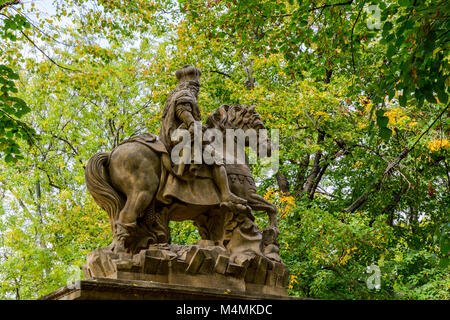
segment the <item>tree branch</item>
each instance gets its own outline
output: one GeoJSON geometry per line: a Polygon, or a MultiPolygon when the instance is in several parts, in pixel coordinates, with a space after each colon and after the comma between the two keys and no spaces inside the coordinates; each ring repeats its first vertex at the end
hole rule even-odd
{"type": "Polygon", "coordinates": [[[216,70],[210,70],[206,72],[210,72],[215,73],[228,77],[228,78],[232,78],[231,76],[223,72],[216,70]]]}
{"type": "Polygon", "coordinates": [[[289,194],[289,188],[290,190],[289,183],[289,182],[284,174],[280,173],[277,173],[275,177],[276,177],[277,182],[281,192],[287,194],[289,194]]]}
{"type": "Polygon", "coordinates": [[[369,195],[379,190],[384,180],[390,176],[394,171],[395,168],[400,162],[403,159],[408,155],[408,153],[412,151],[420,140],[433,126],[443,115],[450,105],[449,102],[443,109],[438,116],[419,137],[410,148],[406,147],[396,158],[395,160],[389,163],[385,170],[383,174],[378,180],[377,182],[370,187],[370,191],[366,192],[347,208],[343,211],[348,212],[353,212],[359,208],[368,198],[369,195]]]}
{"type": "Polygon", "coordinates": [[[50,61],[57,66],[62,69],[64,69],[73,72],[82,72],[81,70],[75,69],[71,69],[63,66],[59,64],[50,57],[41,49],[21,30],[22,31],[20,31],[25,38],[37,49],[50,61]]]}
{"type": "Polygon", "coordinates": [[[12,0],[14,1],[5,2],[5,3],[0,5],[0,11],[4,8],[10,6],[20,4],[20,0],[12,0]]]}
{"type": "Polygon", "coordinates": [[[312,8],[308,11],[311,12],[317,10],[326,8],[331,7],[341,6],[350,5],[353,3],[353,0],[348,0],[350,1],[340,3],[332,4],[327,4],[317,7],[312,8]]]}
{"type": "Polygon", "coordinates": [[[353,67],[354,71],[356,71],[354,55],[353,43],[353,39],[354,29],[358,21],[362,11],[364,7],[364,1],[361,6],[360,10],[359,11],[356,19],[352,26],[350,40],[351,40],[350,45],[351,43],[352,62],[353,67]]]}

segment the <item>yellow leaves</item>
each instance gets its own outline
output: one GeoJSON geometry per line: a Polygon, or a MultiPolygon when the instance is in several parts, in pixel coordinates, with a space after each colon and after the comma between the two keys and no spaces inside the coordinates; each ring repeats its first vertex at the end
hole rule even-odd
{"type": "Polygon", "coordinates": [[[355,168],[360,168],[363,164],[363,162],[359,161],[355,162],[357,163],[352,164],[352,167],[355,168]]]}
{"type": "Polygon", "coordinates": [[[290,275],[290,281],[288,287],[290,289],[292,289],[294,284],[298,284],[298,280],[296,279],[299,278],[295,275],[290,275]]]}
{"type": "Polygon", "coordinates": [[[283,203],[284,203],[291,206],[291,207],[295,207],[295,198],[291,196],[283,196],[280,198],[280,202],[283,203]]]}
{"type": "Polygon", "coordinates": [[[8,242],[21,242],[23,238],[23,236],[22,232],[18,229],[12,229],[5,233],[5,237],[8,242]]]}
{"type": "Polygon", "coordinates": [[[59,168],[63,169],[67,167],[65,163],[61,162],[59,162],[58,165],[59,168]]]}
{"type": "Polygon", "coordinates": [[[350,259],[351,258],[350,254],[347,253],[345,254],[341,257],[340,262],[341,265],[345,265],[350,259]]]}
{"type": "Polygon", "coordinates": [[[399,108],[395,108],[388,110],[384,115],[389,118],[389,120],[388,125],[392,127],[394,126],[399,127],[406,127],[410,119],[405,113],[403,109],[399,108]]]}
{"type": "Polygon", "coordinates": [[[61,198],[59,199],[71,199],[71,197],[72,195],[70,190],[66,189],[64,190],[57,196],[61,198]]]}
{"type": "Polygon", "coordinates": [[[443,138],[445,139],[435,139],[431,141],[427,144],[427,148],[431,151],[434,152],[444,148],[447,149],[450,147],[450,143],[447,139],[443,138]]]}
{"type": "Polygon", "coordinates": [[[266,200],[274,202],[277,206],[279,210],[280,217],[283,218],[290,214],[292,209],[296,207],[295,200],[295,198],[274,190],[270,187],[263,196],[266,200]]]}
{"type": "Polygon", "coordinates": [[[357,128],[360,130],[365,129],[367,126],[367,124],[362,122],[358,122],[357,124],[357,128]]]}
{"type": "Polygon", "coordinates": [[[373,106],[373,102],[367,97],[363,95],[361,96],[359,96],[359,102],[363,107],[364,108],[363,111],[365,114],[369,113],[373,106]]]}
{"type": "Polygon", "coordinates": [[[433,52],[433,56],[435,56],[438,52],[442,50],[440,47],[438,47],[434,49],[433,52]]]}
{"type": "Polygon", "coordinates": [[[270,200],[272,198],[275,193],[273,189],[271,188],[269,188],[266,193],[263,197],[265,198],[263,199],[270,200]]]}
{"type": "Polygon", "coordinates": [[[324,120],[328,120],[330,117],[331,116],[327,113],[322,111],[317,111],[314,113],[317,117],[321,117],[322,116],[324,120]]]}

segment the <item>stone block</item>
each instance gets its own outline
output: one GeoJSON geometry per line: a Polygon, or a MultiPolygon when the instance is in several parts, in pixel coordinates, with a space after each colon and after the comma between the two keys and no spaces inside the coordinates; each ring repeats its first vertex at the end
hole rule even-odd
{"type": "Polygon", "coordinates": [[[228,265],[226,272],[226,276],[227,275],[237,278],[240,278],[244,276],[245,268],[235,263],[230,262],[228,265]]]}
{"type": "Polygon", "coordinates": [[[96,251],[89,253],[87,259],[87,264],[90,270],[92,277],[105,277],[106,275],[104,271],[100,257],[96,251]]]}
{"type": "Polygon", "coordinates": [[[157,272],[159,265],[162,260],[162,259],[149,256],[146,256],[143,268],[143,272],[147,274],[154,274],[157,272]]]}
{"type": "Polygon", "coordinates": [[[205,258],[205,255],[203,251],[197,248],[194,255],[193,256],[190,260],[189,265],[186,271],[192,274],[197,273],[202,263],[205,258]]]}
{"type": "Polygon", "coordinates": [[[111,257],[110,255],[105,253],[106,252],[101,252],[99,256],[100,258],[103,269],[104,272],[106,277],[110,276],[111,275],[118,270],[117,269],[116,264],[112,263],[111,257]]]}
{"type": "Polygon", "coordinates": [[[198,273],[203,274],[211,274],[213,271],[215,264],[214,266],[214,261],[212,258],[208,257],[204,259],[198,271],[198,273]]]}
{"type": "Polygon", "coordinates": [[[209,251],[215,261],[216,261],[219,255],[225,256],[229,257],[229,253],[223,248],[219,246],[212,247],[209,251]]]}
{"type": "Polygon", "coordinates": [[[281,283],[281,287],[287,287],[289,280],[289,271],[286,267],[284,274],[283,272],[281,283]]]}
{"type": "Polygon", "coordinates": [[[128,260],[120,260],[118,261],[117,261],[115,265],[116,265],[117,271],[130,271],[132,266],[132,261],[128,260]]]}
{"type": "Polygon", "coordinates": [[[168,250],[164,250],[163,253],[162,251],[164,259],[168,260],[172,260],[177,259],[177,254],[173,252],[168,250]]]}
{"type": "Polygon", "coordinates": [[[285,266],[282,264],[277,262],[275,263],[274,264],[273,269],[275,273],[279,274],[283,274],[285,269],[285,266]]]}
{"type": "Polygon", "coordinates": [[[41,300],[179,300],[181,301],[192,300],[267,300],[281,299],[286,300],[302,300],[301,298],[293,297],[289,297],[284,293],[247,292],[244,290],[234,290],[228,291],[221,288],[214,287],[208,288],[164,283],[160,283],[152,281],[146,281],[119,279],[103,279],[80,280],[78,286],[74,289],[67,286],[61,288],[38,299],[41,300]]]}
{"type": "Polygon", "coordinates": [[[206,288],[218,288],[262,293],[279,294],[285,294],[287,283],[289,279],[289,274],[284,264],[272,261],[263,256],[253,256],[245,253],[234,255],[234,260],[230,262],[230,253],[220,246],[209,246],[205,248],[197,245],[187,246],[175,246],[166,243],[165,245],[152,245],[147,249],[142,250],[137,254],[132,255],[126,254],[113,254],[109,248],[98,249],[90,253],[83,271],[87,279],[105,278],[134,280],[167,283],[206,288]]]}
{"type": "Polygon", "coordinates": [[[187,250],[184,260],[189,264],[199,249],[199,247],[194,245],[187,250]]]}
{"type": "Polygon", "coordinates": [[[189,265],[185,262],[181,260],[176,259],[171,261],[170,262],[169,266],[171,270],[175,273],[185,273],[189,265]]]}
{"type": "Polygon", "coordinates": [[[284,278],[283,274],[277,274],[276,286],[279,287],[283,287],[284,279],[284,278]]]}
{"type": "Polygon", "coordinates": [[[245,282],[248,283],[253,283],[254,281],[255,276],[256,272],[256,268],[247,268],[245,275],[245,282]]]}
{"type": "Polygon", "coordinates": [[[263,284],[265,283],[266,275],[268,267],[268,260],[262,257],[259,257],[259,262],[258,266],[256,270],[254,281],[255,284],[263,284]]]}
{"type": "Polygon", "coordinates": [[[145,251],[146,256],[158,258],[164,258],[164,254],[162,250],[158,249],[149,249],[145,251]]]}
{"type": "Polygon", "coordinates": [[[276,286],[277,276],[278,276],[273,270],[269,270],[271,271],[268,271],[266,276],[265,285],[269,286],[274,287],[276,286]]]}
{"type": "Polygon", "coordinates": [[[259,257],[255,257],[250,260],[246,270],[245,277],[245,282],[252,283],[254,282],[255,275],[259,264],[259,257]]]}
{"type": "Polygon", "coordinates": [[[168,274],[169,270],[169,260],[161,259],[159,263],[158,268],[156,273],[159,274],[164,275],[168,274]]]}
{"type": "Polygon", "coordinates": [[[226,256],[222,255],[218,255],[218,256],[215,263],[214,271],[220,274],[225,274],[228,266],[229,260],[230,259],[226,256]]]}

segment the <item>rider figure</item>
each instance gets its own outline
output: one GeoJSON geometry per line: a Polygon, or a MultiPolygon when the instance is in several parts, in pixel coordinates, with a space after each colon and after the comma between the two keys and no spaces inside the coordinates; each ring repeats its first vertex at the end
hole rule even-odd
{"type": "MultiPolygon", "coordinates": [[[[172,133],[177,129],[183,128],[188,130],[192,138],[194,134],[194,123],[202,121],[197,101],[200,84],[201,71],[194,67],[187,65],[175,73],[179,83],[177,87],[169,96],[163,112],[161,128],[159,137],[161,141],[165,146],[170,155],[172,149],[179,141],[172,141],[172,133]]],[[[223,164],[214,163],[211,167],[211,175],[219,190],[221,205],[231,206],[240,205],[245,205],[247,201],[237,196],[230,191],[226,170],[223,164]]],[[[201,167],[194,163],[193,153],[187,156],[190,157],[189,164],[174,165],[175,174],[180,178],[194,174],[201,167]]]]}

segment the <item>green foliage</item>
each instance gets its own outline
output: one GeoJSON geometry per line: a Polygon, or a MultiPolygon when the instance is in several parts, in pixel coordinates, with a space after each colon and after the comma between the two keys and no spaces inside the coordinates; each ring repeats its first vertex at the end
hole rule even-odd
{"type": "Polygon", "coordinates": [[[295,295],[309,296],[324,299],[449,299],[448,288],[450,279],[446,268],[439,267],[437,256],[424,249],[416,250],[402,247],[395,229],[391,227],[381,218],[371,224],[369,219],[363,214],[352,217],[347,221],[342,221],[343,216],[336,216],[319,209],[300,210],[296,208],[287,218],[282,220],[280,224],[284,230],[280,237],[280,244],[285,247],[283,258],[290,267],[291,273],[290,292],[295,295]],[[374,264],[380,267],[381,275],[381,286],[379,290],[369,289],[366,283],[370,275],[366,267],[374,264]]]}
{"type": "MultiPolygon", "coordinates": [[[[18,91],[15,81],[19,80],[19,75],[8,66],[2,63],[4,59],[0,59],[0,155],[7,162],[14,162],[21,158],[19,145],[17,141],[22,139],[30,142],[35,133],[33,129],[19,119],[29,112],[30,110],[25,101],[15,96],[18,91]]],[[[21,31],[31,27],[24,16],[18,14],[11,16],[6,16],[0,28],[0,34],[3,39],[8,39],[11,41],[17,41],[16,31],[21,31]]]]}

